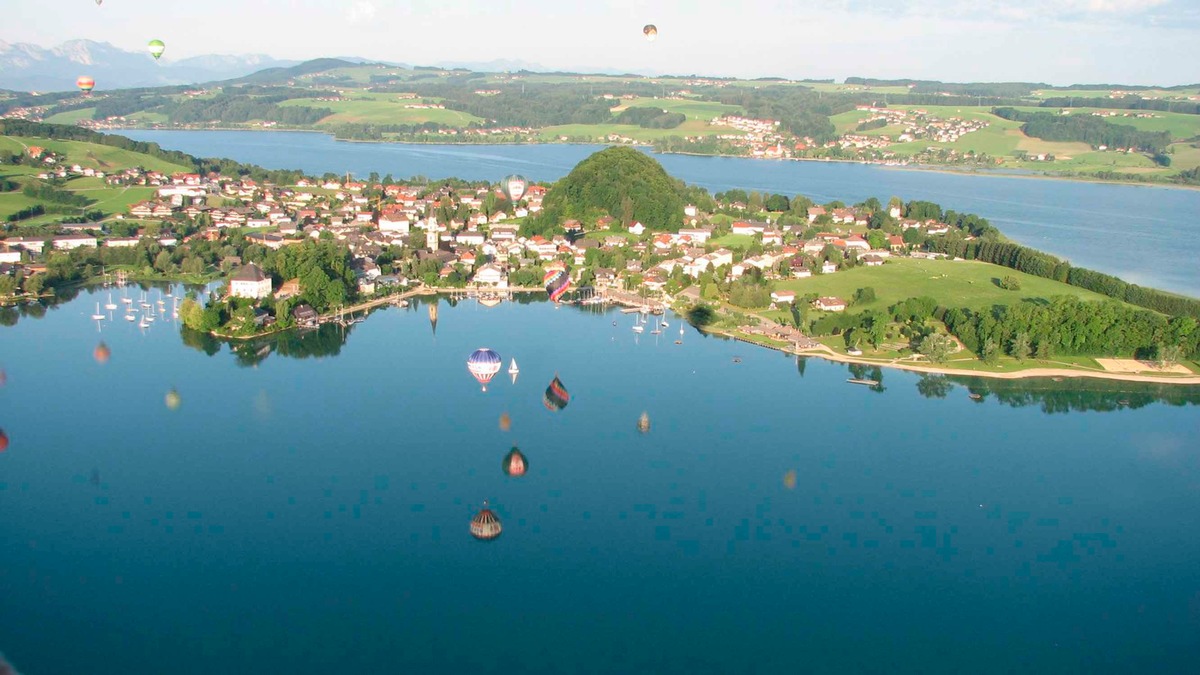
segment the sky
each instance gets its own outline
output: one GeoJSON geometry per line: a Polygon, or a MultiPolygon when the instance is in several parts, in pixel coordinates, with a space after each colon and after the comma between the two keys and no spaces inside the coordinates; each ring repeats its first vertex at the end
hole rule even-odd
{"type": "Polygon", "coordinates": [[[166,61],[205,54],[262,54],[288,59],[348,56],[419,65],[453,62],[521,61],[551,69],[749,77],[836,78],[852,76],[970,81],[1029,81],[1053,83],[1190,84],[1200,79],[1200,0],[689,0],[597,0],[581,4],[567,0],[217,0],[102,0],[0,0],[0,40],[53,46],[72,39],[91,39],[127,49],[143,49],[147,40],[157,38],[167,43],[166,61]],[[659,39],[650,44],[641,35],[644,23],[657,24],[659,39]]]}

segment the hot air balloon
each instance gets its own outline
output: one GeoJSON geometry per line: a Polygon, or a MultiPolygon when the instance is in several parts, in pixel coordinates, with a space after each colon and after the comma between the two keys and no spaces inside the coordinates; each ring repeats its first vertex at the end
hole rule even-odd
{"type": "Polygon", "coordinates": [[[503,191],[514,205],[523,197],[528,186],[528,181],[522,176],[513,174],[507,177],[502,181],[501,186],[503,191]]]}
{"type": "Polygon", "coordinates": [[[544,395],[543,402],[546,408],[554,412],[560,411],[568,405],[570,399],[570,395],[557,375],[556,375],[546,390],[544,395]]]}
{"type": "Polygon", "coordinates": [[[509,453],[506,454],[502,463],[502,467],[505,474],[514,477],[519,477],[524,475],[527,471],[528,467],[528,463],[525,457],[516,446],[513,446],[509,453]]]}
{"type": "Polygon", "coordinates": [[[157,60],[159,59],[165,50],[165,44],[160,40],[155,39],[148,42],[148,49],[151,55],[157,60]]]}
{"type": "Polygon", "coordinates": [[[429,307],[428,311],[430,323],[431,323],[433,334],[436,335],[436,329],[438,318],[438,307],[436,299],[429,307]]]}
{"type": "Polygon", "coordinates": [[[102,5],[103,0],[95,0],[95,1],[97,5],[98,6],[102,5]]]}
{"type": "Polygon", "coordinates": [[[86,76],[81,76],[76,80],[76,85],[85,95],[89,95],[95,85],[93,78],[86,76]]]}
{"type": "Polygon", "coordinates": [[[570,274],[564,269],[552,269],[547,271],[543,279],[543,283],[551,301],[558,302],[570,287],[570,274]]]}
{"type": "Polygon", "coordinates": [[[168,409],[173,410],[178,409],[181,403],[181,398],[178,392],[173,387],[165,396],[165,402],[168,409]]]}
{"type": "Polygon", "coordinates": [[[795,488],[797,483],[797,471],[793,469],[786,472],[783,479],[784,486],[790,490],[795,488]]]}
{"type": "Polygon", "coordinates": [[[653,24],[646,24],[643,29],[643,33],[648,41],[653,42],[657,38],[658,32],[657,27],[653,24]]]}
{"type": "Polygon", "coordinates": [[[9,440],[5,432],[0,428],[0,453],[4,452],[7,448],[9,444],[9,440]]]}
{"type": "Polygon", "coordinates": [[[503,431],[509,431],[511,428],[511,419],[508,413],[501,413],[499,420],[499,428],[503,431]]]}
{"type": "Polygon", "coordinates": [[[93,352],[94,359],[101,364],[107,363],[111,355],[111,351],[102,340],[96,347],[93,352]]]}
{"type": "Polygon", "coordinates": [[[639,431],[643,433],[647,433],[650,429],[650,419],[647,412],[643,412],[639,418],[637,423],[637,427],[639,431]]]}
{"type": "Polygon", "coordinates": [[[487,384],[501,368],[502,362],[500,355],[490,348],[480,348],[471,354],[467,361],[468,370],[482,386],[482,390],[486,391],[487,384]]]}
{"type": "Polygon", "coordinates": [[[501,523],[493,511],[487,508],[487,502],[485,501],[482,508],[472,519],[470,525],[470,534],[479,540],[488,541],[496,539],[501,534],[502,528],[501,523]]]}

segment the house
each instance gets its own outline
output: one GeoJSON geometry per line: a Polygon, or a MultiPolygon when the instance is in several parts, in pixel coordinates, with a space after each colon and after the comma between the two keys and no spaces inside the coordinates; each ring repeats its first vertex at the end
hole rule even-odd
{"type": "Polygon", "coordinates": [[[609,268],[596,268],[594,272],[594,285],[599,288],[609,287],[615,285],[616,281],[616,275],[615,271],[609,268]]]}
{"type": "Polygon", "coordinates": [[[837,264],[827,260],[822,263],[822,274],[831,274],[837,272],[837,264]]]}
{"type": "Polygon", "coordinates": [[[628,231],[636,236],[641,236],[645,232],[646,228],[639,222],[635,222],[633,225],[629,226],[628,231]]]}
{"type": "Polygon", "coordinates": [[[862,258],[863,264],[869,267],[882,266],[884,263],[884,259],[877,255],[867,255],[862,258]]]}
{"type": "Polygon", "coordinates": [[[787,304],[795,301],[795,292],[793,291],[779,290],[781,291],[775,291],[771,293],[771,301],[777,304],[787,304]]]}
{"type": "Polygon", "coordinates": [[[252,262],[240,268],[230,280],[230,296],[258,299],[270,295],[272,286],[271,278],[265,274],[259,266],[252,262]]]}
{"type": "Polygon", "coordinates": [[[484,286],[507,287],[507,280],[502,270],[498,266],[491,263],[486,263],[477,270],[473,278],[473,282],[478,285],[484,286]]]}
{"type": "Polygon", "coordinates": [[[902,251],[906,246],[902,236],[898,235],[888,235],[888,241],[889,249],[892,251],[902,251]]]}
{"type": "Polygon", "coordinates": [[[847,305],[845,300],[835,297],[819,297],[814,303],[814,307],[819,310],[834,312],[840,312],[845,310],[847,305]]]}
{"type": "Polygon", "coordinates": [[[820,216],[826,215],[826,210],[820,206],[815,206],[807,208],[807,217],[809,222],[812,223],[820,216]]]}
{"type": "Polygon", "coordinates": [[[82,247],[97,247],[98,243],[96,237],[88,235],[63,235],[52,238],[54,249],[67,250],[82,247]]]}
{"type": "Polygon", "coordinates": [[[684,228],[679,230],[680,237],[687,237],[691,242],[702,244],[708,240],[711,236],[711,230],[700,228],[684,228]]]}
{"type": "Polygon", "coordinates": [[[307,327],[316,326],[318,322],[319,316],[316,311],[310,305],[301,303],[292,309],[291,313],[295,321],[298,326],[307,327]]]}
{"type": "Polygon", "coordinates": [[[778,230],[764,230],[762,233],[762,242],[764,246],[780,246],[783,242],[782,232],[778,230]]]}

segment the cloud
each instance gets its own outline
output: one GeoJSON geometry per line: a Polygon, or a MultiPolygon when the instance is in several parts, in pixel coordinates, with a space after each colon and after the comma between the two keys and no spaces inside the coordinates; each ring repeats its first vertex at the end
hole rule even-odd
{"type": "Polygon", "coordinates": [[[373,3],[365,1],[353,2],[348,8],[347,13],[347,21],[352,24],[370,22],[376,15],[377,9],[373,3]]]}

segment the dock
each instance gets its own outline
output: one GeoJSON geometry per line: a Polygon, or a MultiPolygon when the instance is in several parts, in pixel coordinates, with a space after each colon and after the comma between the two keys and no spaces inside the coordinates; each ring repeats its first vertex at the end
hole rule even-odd
{"type": "Polygon", "coordinates": [[[865,385],[874,387],[879,385],[879,382],[877,380],[865,379],[848,379],[847,381],[848,383],[865,385]]]}

